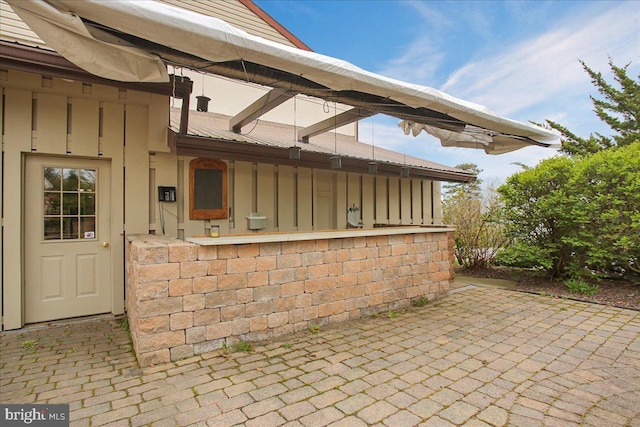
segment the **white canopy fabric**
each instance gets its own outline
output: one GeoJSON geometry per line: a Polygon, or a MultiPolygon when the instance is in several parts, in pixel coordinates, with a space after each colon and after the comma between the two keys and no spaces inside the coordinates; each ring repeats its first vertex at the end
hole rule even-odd
{"type": "MultiPolygon", "coordinates": [[[[486,154],[502,154],[520,149],[532,145],[525,140],[519,140],[515,137],[497,134],[478,129],[474,131],[473,126],[467,125],[464,132],[457,132],[426,125],[403,120],[397,125],[403,129],[405,135],[411,134],[415,137],[423,130],[429,134],[439,139],[443,147],[457,147],[477,149],[484,149],[486,154]]],[[[555,144],[550,144],[550,146],[555,146],[555,144]]]]}
{"type": "MultiPolygon", "coordinates": [[[[443,113],[469,124],[461,132],[447,131],[431,126],[417,125],[440,139],[444,145],[483,147],[489,153],[506,152],[528,145],[549,146],[559,138],[550,131],[537,126],[501,117],[485,107],[452,97],[435,89],[395,80],[363,70],[345,61],[273,42],[251,35],[218,19],[153,1],[55,0],[7,0],[16,13],[50,46],[67,59],[90,73],[114,80],[134,82],[167,82],[168,78],[165,65],[161,59],[142,49],[126,45],[119,39],[89,31],[82,19],[214,62],[242,60],[270,67],[303,77],[336,91],[350,90],[384,97],[415,108],[426,108],[443,113]],[[483,133],[491,138],[483,143],[471,143],[483,133]]],[[[412,126],[417,129],[412,123],[401,123],[402,127],[412,126]]]]}

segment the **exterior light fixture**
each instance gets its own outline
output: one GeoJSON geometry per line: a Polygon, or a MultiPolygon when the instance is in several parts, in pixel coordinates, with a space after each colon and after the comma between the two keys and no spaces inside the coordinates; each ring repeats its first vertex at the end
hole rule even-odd
{"type": "Polygon", "coordinates": [[[197,102],[197,111],[202,112],[208,112],[208,104],[211,99],[206,96],[202,95],[200,96],[196,96],[197,102]]]}
{"type": "Polygon", "coordinates": [[[374,161],[370,161],[368,165],[368,170],[369,174],[374,174],[374,175],[378,173],[378,163],[374,161]]]}
{"type": "Polygon", "coordinates": [[[292,146],[291,148],[290,146],[288,150],[289,154],[289,159],[292,160],[299,160],[300,158],[300,156],[301,148],[297,146],[292,146]]]}
{"type": "Polygon", "coordinates": [[[200,96],[196,96],[197,102],[197,111],[202,112],[208,112],[208,104],[211,99],[208,97],[204,95],[205,89],[205,73],[202,73],[202,89],[201,94],[200,96]]]}
{"type": "Polygon", "coordinates": [[[406,166],[404,167],[402,167],[400,171],[400,174],[402,178],[409,178],[410,170],[410,168],[406,166]]]}
{"type": "Polygon", "coordinates": [[[340,169],[341,169],[341,157],[338,155],[334,156],[331,156],[330,160],[331,162],[331,169],[335,170],[340,169]]]}

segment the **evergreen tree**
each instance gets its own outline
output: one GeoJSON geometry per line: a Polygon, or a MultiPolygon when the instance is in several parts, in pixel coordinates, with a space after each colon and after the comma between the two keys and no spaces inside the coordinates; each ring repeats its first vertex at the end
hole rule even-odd
{"type": "MultiPolygon", "coordinates": [[[[444,185],[444,198],[447,199],[453,196],[459,195],[461,194],[467,197],[476,198],[480,198],[482,194],[481,185],[483,181],[477,177],[474,181],[466,183],[450,183],[444,185]]],[[[479,175],[482,171],[476,164],[472,163],[463,163],[455,166],[455,168],[460,169],[479,175]]]]}
{"type": "Polygon", "coordinates": [[[615,66],[610,58],[609,64],[619,88],[614,87],[605,80],[601,73],[593,70],[581,61],[582,66],[589,75],[593,84],[604,99],[598,99],[592,96],[591,97],[596,115],[610,127],[616,133],[611,137],[607,137],[598,133],[592,134],[586,139],[578,136],[560,124],[547,120],[548,125],[562,134],[562,151],[570,155],[584,155],[597,152],[612,147],[629,145],[636,141],[640,140],[640,74],[637,81],[627,75],[628,64],[623,67],[615,66]]]}

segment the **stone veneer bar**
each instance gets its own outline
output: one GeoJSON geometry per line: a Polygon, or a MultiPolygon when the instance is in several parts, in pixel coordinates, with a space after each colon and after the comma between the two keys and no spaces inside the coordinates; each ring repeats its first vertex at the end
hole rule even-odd
{"type": "Polygon", "coordinates": [[[444,228],[394,227],[390,228],[302,233],[278,233],[193,239],[189,242],[153,235],[127,235],[127,273],[126,306],[134,348],[141,366],[173,361],[221,348],[224,342],[228,345],[240,340],[259,341],[307,329],[314,325],[321,326],[409,306],[413,298],[437,299],[447,295],[453,275],[453,229],[444,228]]]}

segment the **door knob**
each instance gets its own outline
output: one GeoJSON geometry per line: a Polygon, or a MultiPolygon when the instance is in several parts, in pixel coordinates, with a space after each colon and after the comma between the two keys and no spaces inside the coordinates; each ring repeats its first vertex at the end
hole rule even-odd
{"type": "Polygon", "coordinates": [[[100,245],[102,247],[109,247],[109,242],[101,242],[100,245]]]}

